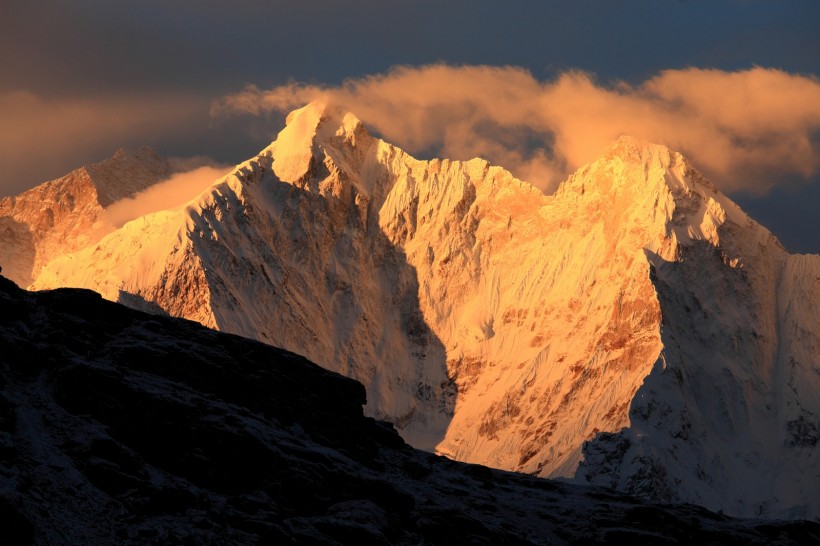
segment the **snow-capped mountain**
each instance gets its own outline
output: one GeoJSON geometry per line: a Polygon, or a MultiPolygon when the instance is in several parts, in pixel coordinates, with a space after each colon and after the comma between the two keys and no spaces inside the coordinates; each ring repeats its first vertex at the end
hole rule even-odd
{"type": "Polygon", "coordinates": [[[82,286],[130,305],[190,318],[212,327],[281,346],[364,383],[368,392],[367,414],[394,422],[408,441],[456,459],[545,476],[572,478],[666,501],[688,501],[738,516],[820,518],[820,467],[817,447],[820,419],[820,255],[794,256],[693,169],[683,157],[660,146],[622,137],[599,160],[579,170],[551,197],[480,159],[420,161],[369,134],[352,114],[317,102],[293,113],[275,142],[184,207],[142,216],[87,247],[51,260],[35,278],[32,287],[82,286]]]}
{"type": "Polygon", "coordinates": [[[149,148],[145,147],[132,154],[120,148],[109,160],[79,168],[60,178],[40,185],[15,197],[0,198],[0,262],[6,276],[24,287],[38,276],[43,266],[55,257],[81,249],[96,242],[106,231],[99,222],[104,209],[113,203],[132,196],[169,176],[172,172],[169,163],[149,148]]]}

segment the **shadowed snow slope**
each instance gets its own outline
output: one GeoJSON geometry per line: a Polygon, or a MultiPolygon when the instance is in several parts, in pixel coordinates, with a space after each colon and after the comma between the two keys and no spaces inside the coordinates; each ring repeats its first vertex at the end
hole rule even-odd
{"type": "Polygon", "coordinates": [[[820,518],[820,468],[816,446],[820,424],[820,282],[820,256],[789,256],[770,233],[750,219],[677,154],[663,147],[624,137],[549,196],[485,161],[418,160],[369,134],[352,114],[316,102],[292,113],[276,141],[181,210],[148,215],[125,225],[96,244],[54,260],[44,268],[32,287],[83,286],[132,305],[153,306],[216,328],[281,346],[364,383],[368,394],[367,414],[393,422],[410,443],[461,460],[545,476],[571,477],[666,501],[696,502],[737,516],[820,518]]]}
{"type": "Polygon", "coordinates": [[[389,425],[362,416],[365,391],[358,383],[323,369],[294,354],[250,340],[209,330],[189,321],[145,314],[102,299],[91,291],[72,289],[27,293],[0,276],[0,528],[6,545],[91,544],[582,544],[805,544],[820,541],[820,524],[809,522],[768,522],[730,519],[691,505],[660,506],[599,488],[564,484],[452,461],[408,447],[389,425]]]}

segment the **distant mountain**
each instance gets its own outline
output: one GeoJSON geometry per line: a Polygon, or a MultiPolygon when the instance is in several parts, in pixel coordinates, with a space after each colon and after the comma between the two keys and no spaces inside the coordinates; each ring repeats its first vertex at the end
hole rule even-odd
{"type": "Polygon", "coordinates": [[[452,461],[407,447],[389,424],[363,417],[364,387],[295,355],[251,340],[212,331],[188,321],[145,314],[102,299],[90,291],[72,289],[27,293],[0,277],[0,525],[3,545],[54,544],[551,544],[679,544],[805,544],[820,541],[820,524],[809,522],[767,522],[730,519],[691,505],[659,506],[599,488],[568,485],[452,461]]]}
{"type": "Polygon", "coordinates": [[[736,516],[820,518],[820,391],[820,255],[788,255],[774,237],[710,184],[682,156],[663,147],[624,137],[549,196],[484,161],[416,160],[394,146],[372,137],[353,115],[328,105],[313,104],[292,113],[276,141],[185,207],[142,216],[85,248],[50,260],[33,282],[32,287],[83,286],[129,305],[193,319],[208,326],[286,348],[366,385],[368,415],[393,422],[410,443],[460,460],[549,477],[567,477],[666,502],[691,502],[736,516]]]}
{"type": "Polygon", "coordinates": [[[15,197],[0,198],[0,263],[6,276],[25,287],[38,276],[43,266],[54,258],[83,248],[96,242],[103,233],[97,224],[104,209],[116,201],[132,196],[169,176],[172,172],[169,163],[149,148],[145,147],[132,154],[120,148],[111,158],[99,163],[76,169],[65,176],[38,186],[15,197]]]}

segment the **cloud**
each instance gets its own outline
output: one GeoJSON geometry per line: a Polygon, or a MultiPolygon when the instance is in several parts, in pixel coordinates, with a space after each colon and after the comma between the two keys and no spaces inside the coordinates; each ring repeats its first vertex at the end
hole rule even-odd
{"type": "MultiPolygon", "coordinates": [[[[166,180],[156,184],[130,198],[123,199],[112,204],[105,209],[103,216],[100,220],[101,226],[119,228],[127,222],[149,213],[176,208],[195,198],[215,182],[229,173],[233,169],[225,166],[204,165],[189,171],[176,173],[166,180]]],[[[192,158],[198,163],[205,162],[207,158],[192,158]]],[[[179,164],[186,163],[180,160],[179,164]]]]}
{"type": "Polygon", "coordinates": [[[253,86],[215,101],[210,112],[215,119],[238,114],[263,115],[292,109],[320,97],[346,107],[387,140],[417,154],[435,153],[458,160],[482,156],[548,191],[578,167],[597,158],[609,144],[624,133],[666,145],[685,154],[725,191],[768,192],[781,178],[814,176],[820,168],[820,83],[817,78],[762,67],[734,72],[691,68],[664,71],[636,86],[621,82],[601,84],[586,72],[568,71],[551,81],[538,81],[525,69],[516,67],[452,66],[438,64],[421,67],[396,67],[386,73],[347,81],[336,88],[289,83],[266,91],[253,86]]]}
{"type": "Polygon", "coordinates": [[[165,139],[178,138],[196,130],[192,126],[202,119],[207,120],[208,100],[174,95],[119,96],[99,98],[44,98],[27,91],[16,91],[0,94],[0,195],[14,194],[43,181],[60,176],[81,165],[89,158],[104,159],[119,147],[155,143],[158,138],[165,139]]]}

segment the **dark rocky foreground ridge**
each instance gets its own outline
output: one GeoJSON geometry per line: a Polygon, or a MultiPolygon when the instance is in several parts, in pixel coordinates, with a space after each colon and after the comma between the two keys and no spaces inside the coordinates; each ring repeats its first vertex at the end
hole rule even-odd
{"type": "Polygon", "coordinates": [[[604,489],[579,487],[455,462],[407,447],[390,425],[363,417],[364,388],[358,383],[322,369],[294,354],[236,336],[215,332],[188,321],[145,314],[104,300],[89,290],[68,289],[31,293],[0,277],[0,531],[3,544],[383,544],[559,544],[563,543],[716,544],[804,544],[820,542],[820,524],[809,522],[762,522],[730,519],[690,505],[656,506],[604,489]]]}

